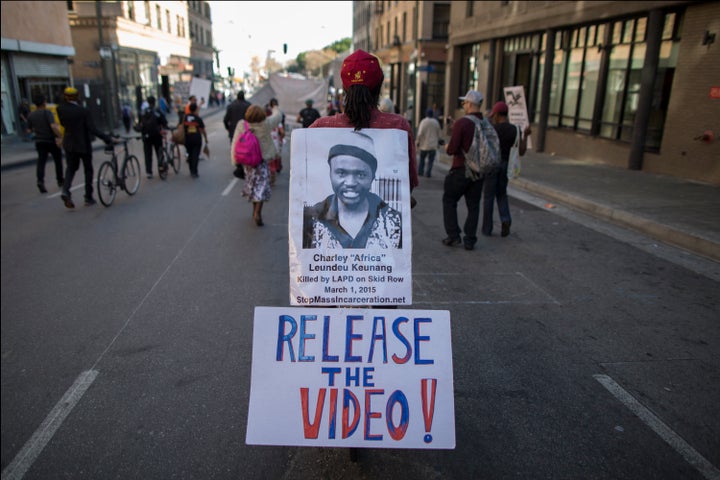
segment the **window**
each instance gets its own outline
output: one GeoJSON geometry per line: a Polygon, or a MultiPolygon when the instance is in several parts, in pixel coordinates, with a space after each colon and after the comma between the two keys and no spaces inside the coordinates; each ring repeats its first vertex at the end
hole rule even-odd
{"type": "MultiPolygon", "coordinates": [[[[448,37],[450,18],[450,4],[433,4],[433,14],[432,37],[434,39],[447,39],[448,37]]],[[[468,4],[472,4],[474,2],[467,2],[468,4]]]]}
{"type": "Polygon", "coordinates": [[[147,0],[145,0],[144,3],[145,21],[146,25],[150,25],[151,23],[151,15],[150,2],[147,0]]]}
{"type": "Polygon", "coordinates": [[[166,9],[165,14],[166,12],[166,28],[168,33],[171,33],[171,16],[170,11],[166,9]]]}
{"type": "Polygon", "coordinates": [[[126,2],[127,6],[127,18],[130,20],[134,21],[135,19],[134,1],[128,1],[126,2]]]}
{"type": "Polygon", "coordinates": [[[470,18],[470,17],[474,16],[474,1],[470,0],[466,2],[466,18],[470,18]]]}
{"type": "MultiPolygon", "coordinates": [[[[473,44],[462,47],[460,55],[460,71],[458,91],[464,93],[471,89],[478,89],[478,78],[479,52],[480,44],[473,44]]],[[[461,103],[458,99],[457,104],[457,108],[461,108],[461,103]]]]}
{"type": "Polygon", "coordinates": [[[158,5],[156,5],[156,25],[158,29],[162,30],[162,26],[161,7],[158,5]]]}

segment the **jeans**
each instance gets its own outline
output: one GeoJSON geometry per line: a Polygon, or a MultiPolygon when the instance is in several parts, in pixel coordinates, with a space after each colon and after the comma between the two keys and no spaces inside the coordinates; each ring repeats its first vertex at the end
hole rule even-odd
{"type": "Polygon", "coordinates": [[[48,155],[52,155],[55,166],[56,180],[60,186],[63,182],[63,174],[62,153],[59,147],[55,143],[49,142],[36,142],[36,149],[38,153],[38,159],[36,173],[37,182],[39,185],[44,183],[45,172],[48,155]]]}
{"type": "Polygon", "coordinates": [[[423,176],[425,169],[425,158],[428,158],[427,170],[425,174],[426,177],[430,177],[432,168],[436,155],[436,150],[435,149],[431,150],[420,150],[420,159],[418,165],[418,175],[423,176]]]}
{"type": "MultiPolygon", "coordinates": [[[[152,175],[153,171],[153,148],[155,151],[159,162],[162,148],[163,148],[162,137],[158,135],[158,136],[147,137],[143,136],[143,144],[145,161],[146,173],[148,175],[152,175]]],[[[159,163],[158,164],[158,168],[160,168],[159,163]]]]}
{"type": "Polygon", "coordinates": [[[71,197],[70,189],[76,172],[79,168],[80,162],[82,161],[84,169],[85,183],[85,199],[88,200],[93,198],[93,174],[92,153],[72,153],[66,151],[67,167],[62,192],[65,196],[71,197]]]}
{"type": "MultiPolygon", "coordinates": [[[[497,201],[499,214],[501,222],[511,224],[511,218],[507,193],[508,180],[507,173],[507,162],[501,165],[501,166],[497,176],[495,198],[497,201]]],[[[491,202],[489,207],[491,219],[493,206],[491,202]]],[[[489,229],[492,230],[492,224],[489,229]]]]}
{"type": "MultiPolygon", "coordinates": [[[[460,238],[461,231],[458,223],[457,206],[460,198],[464,197],[468,213],[462,230],[465,235],[463,241],[466,246],[474,246],[477,241],[477,229],[479,220],[480,204],[484,187],[491,187],[495,182],[496,172],[489,173],[477,181],[472,181],[466,177],[464,167],[450,169],[444,181],[444,191],[442,199],[444,227],[448,236],[452,238],[460,238]]],[[[484,208],[483,227],[488,223],[487,208],[484,208]]],[[[488,198],[494,203],[494,186],[492,186],[492,196],[486,196],[485,205],[487,205],[488,198]]],[[[489,224],[492,225],[492,210],[490,210],[489,224]]]]}

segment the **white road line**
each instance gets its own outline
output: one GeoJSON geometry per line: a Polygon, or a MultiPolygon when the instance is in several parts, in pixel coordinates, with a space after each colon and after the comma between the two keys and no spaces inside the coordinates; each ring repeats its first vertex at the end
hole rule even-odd
{"type": "Polygon", "coordinates": [[[88,370],[81,374],[47,416],[40,426],[33,434],[9,465],[2,472],[2,480],[20,480],[29,469],[66,418],[99,374],[97,370],[88,370]]]}
{"type": "MultiPolygon", "coordinates": [[[[59,191],[57,192],[46,197],[46,198],[50,199],[51,198],[55,198],[59,197],[62,193],[62,191],[59,191]]],[[[83,183],[70,188],[71,192],[75,190],[77,190],[81,188],[84,188],[85,184],[83,183]]]]}
{"type": "Polygon", "coordinates": [[[222,193],[222,196],[227,196],[234,187],[238,182],[238,180],[237,178],[233,178],[230,182],[230,183],[222,193]]]}
{"type": "Polygon", "coordinates": [[[707,480],[720,480],[720,470],[711,463],[669,427],[659,418],[651,412],[610,377],[603,374],[597,374],[592,376],[600,383],[614,396],[647,425],[686,460],[689,464],[696,468],[707,480]]]}

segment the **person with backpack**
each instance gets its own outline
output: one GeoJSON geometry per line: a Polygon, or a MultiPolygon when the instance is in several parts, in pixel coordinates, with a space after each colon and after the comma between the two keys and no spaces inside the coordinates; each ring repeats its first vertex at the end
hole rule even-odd
{"type": "Polygon", "coordinates": [[[35,144],[38,155],[36,170],[37,187],[41,193],[47,193],[44,181],[47,158],[50,154],[54,160],[56,178],[58,187],[63,188],[64,179],[62,156],[62,152],[60,148],[62,136],[59,126],[56,122],[52,112],[46,108],[46,100],[44,95],[40,94],[34,98],[34,102],[36,109],[28,115],[27,122],[27,127],[34,135],[35,144]]]}
{"type": "Polygon", "coordinates": [[[262,213],[263,204],[270,199],[271,191],[269,161],[276,157],[277,151],[271,133],[273,129],[279,125],[284,116],[277,105],[273,106],[271,116],[267,116],[264,108],[258,105],[252,105],[246,111],[245,120],[238,122],[234,133],[230,151],[233,164],[243,164],[245,176],[245,182],[242,189],[242,196],[246,197],[253,205],[253,219],[257,226],[263,226],[262,213]],[[238,158],[239,155],[248,153],[237,145],[249,130],[255,138],[251,138],[241,144],[259,144],[261,157],[255,166],[249,165],[244,158],[238,158]]]}
{"type": "Polygon", "coordinates": [[[152,180],[153,176],[153,150],[155,150],[158,160],[158,171],[167,168],[167,165],[161,165],[161,153],[163,146],[162,141],[163,129],[168,127],[168,123],[166,117],[156,107],[156,100],[154,96],[147,97],[148,106],[147,110],[143,113],[140,121],[142,137],[144,149],[145,163],[147,178],[152,180]]]}
{"type": "MultiPolygon", "coordinates": [[[[450,140],[446,146],[446,153],[453,156],[451,167],[444,181],[444,188],[442,200],[444,226],[447,236],[442,242],[445,246],[454,246],[463,243],[466,250],[473,250],[477,240],[477,231],[482,195],[485,188],[485,202],[494,203],[496,178],[500,162],[498,134],[481,113],[481,106],[484,99],[483,94],[475,90],[469,90],[465,96],[458,98],[462,100],[465,116],[454,122],[450,140]],[[461,231],[458,221],[457,204],[463,196],[467,207],[467,217],[461,231]],[[471,157],[480,157],[466,159],[467,151],[471,157]],[[460,237],[464,231],[464,238],[460,237]]],[[[483,225],[492,225],[492,208],[484,210],[484,217],[490,214],[490,219],[483,218],[483,225]]]]}

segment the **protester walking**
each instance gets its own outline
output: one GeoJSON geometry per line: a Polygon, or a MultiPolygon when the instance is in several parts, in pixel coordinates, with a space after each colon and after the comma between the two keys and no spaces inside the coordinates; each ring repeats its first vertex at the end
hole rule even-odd
{"type": "Polygon", "coordinates": [[[411,192],[419,184],[418,177],[415,144],[409,122],[399,114],[381,112],[378,108],[380,90],[384,77],[380,61],[377,57],[359,49],[354,52],[344,60],[340,72],[345,94],[344,112],[333,116],[328,116],[317,119],[309,128],[353,128],[358,131],[364,128],[397,129],[405,131],[408,136],[408,173],[411,192]]]}
{"type": "MultiPolygon", "coordinates": [[[[269,162],[269,166],[271,178],[271,185],[274,185],[277,176],[282,170],[282,151],[285,135],[285,115],[283,112],[281,122],[272,130],[271,135],[276,148],[276,156],[269,162]]],[[[272,113],[272,109],[279,106],[278,100],[276,98],[272,98],[269,103],[268,109],[266,113],[269,117],[272,113]]]]}
{"type": "Polygon", "coordinates": [[[245,100],[244,91],[240,90],[237,94],[236,99],[228,105],[225,115],[223,119],[223,123],[227,131],[230,142],[232,142],[234,132],[238,122],[244,119],[247,111],[251,104],[245,100]]]}
{"type": "Polygon", "coordinates": [[[441,130],[440,122],[434,118],[432,109],[426,110],[426,117],[422,119],[418,126],[417,137],[417,142],[420,153],[420,158],[418,166],[418,172],[419,176],[425,176],[430,178],[433,165],[440,142],[441,130]],[[425,161],[427,158],[427,168],[425,171],[425,161]]]}
{"type": "Polygon", "coordinates": [[[319,111],[313,107],[314,101],[311,99],[307,99],[305,102],[306,107],[300,111],[297,117],[296,121],[302,124],[302,128],[307,128],[316,120],[321,117],[319,111]]]}
{"type": "Polygon", "coordinates": [[[58,106],[57,111],[60,124],[64,128],[63,145],[66,155],[67,166],[62,190],[61,199],[67,208],[74,208],[70,190],[75,174],[79,167],[81,160],[83,164],[85,180],[85,193],[84,200],[86,206],[97,204],[93,197],[94,171],[92,161],[92,135],[100,138],[106,143],[112,143],[112,138],[95,127],[89,110],[78,104],[79,96],[78,90],[72,87],[64,89],[64,102],[58,106]]]}
{"type": "Polygon", "coordinates": [[[232,156],[235,151],[235,144],[244,132],[246,125],[258,139],[262,155],[262,162],[256,167],[244,166],[245,182],[241,194],[253,203],[253,219],[257,226],[263,226],[262,213],[263,204],[271,198],[270,172],[268,162],[276,157],[276,149],[270,132],[282,121],[283,115],[277,104],[273,107],[271,116],[267,116],[264,109],[257,105],[251,105],[246,112],[245,121],[238,122],[234,133],[230,151],[232,156]]]}
{"type": "MultiPolygon", "coordinates": [[[[450,140],[446,147],[446,152],[453,157],[451,167],[444,181],[444,192],[442,197],[444,226],[447,236],[442,242],[445,246],[452,246],[464,243],[465,249],[472,250],[477,242],[477,229],[479,220],[480,204],[485,187],[485,202],[494,202],[495,186],[497,171],[483,172],[476,180],[466,175],[465,154],[471,147],[476,131],[476,124],[472,117],[482,120],[483,116],[480,109],[484,99],[483,94],[475,90],[469,90],[465,96],[459,98],[463,103],[463,108],[466,115],[454,122],[450,140]],[[462,232],[458,222],[457,204],[463,196],[467,207],[467,215],[462,232]],[[464,230],[464,239],[460,236],[464,230]]],[[[493,223],[491,214],[489,220],[485,217],[482,224],[487,225],[493,223]]]]}
{"type": "Polygon", "coordinates": [[[126,102],[122,108],[122,120],[126,133],[129,134],[131,129],[132,119],[131,107],[126,102]]]}
{"type": "MultiPolygon", "coordinates": [[[[507,194],[508,178],[507,172],[510,154],[513,148],[518,148],[518,154],[523,157],[527,148],[527,137],[531,132],[529,124],[522,133],[519,126],[508,123],[508,105],[503,101],[497,101],[488,117],[491,121],[499,137],[501,161],[499,171],[496,178],[496,184],[495,197],[501,222],[501,237],[509,236],[512,222],[507,194]]],[[[483,208],[489,209],[489,213],[484,211],[483,219],[489,218],[490,225],[483,225],[483,231],[492,234],[493,202],[485,202],[483,208]]]]}
{"type": "Polygon", "coordinates": [[[161,163],[161,159],[163,144],[163,129],[168,128],[168,123],[166,117],[156,107],[156,100],[154,96],[147,97],[148,107],[140,120],[144,152],[147,179],[153,179],[153,150],[155,151],[158,161],[158,172],[160,173],[161,169],[166,169],[168,166],[161,163]]]}
{"type": "Polygon", "coordinates": [[[189,107],[189,113],[186,114],[183,120],[183,127],[185,131],[185,145],[188,156],[188,162],[192,178],[198,178],[198,166],[200,153],[202,149],[204,138],[206,149],[208,148],[208,141],[204,121],[197,113],[198,105],[192,103],[189,107]]]}
{"type": "Polygon", "coordinates": [[[44,181],[47,158],[51,155],[55,165],[56,178],[58,187],[62,188],[64,183],[63,170],[62,153],[59,146],[62,140],[62,135],[59,126],[55,121],[53,114],[46,107],[46,100],[43,94],[35,97],[34,102],[36,109],[27,116],[27,130],[34,134],[35,145],[38,155],[36,170],[37,187],[41,193],[47,193],[44,181]]]}

